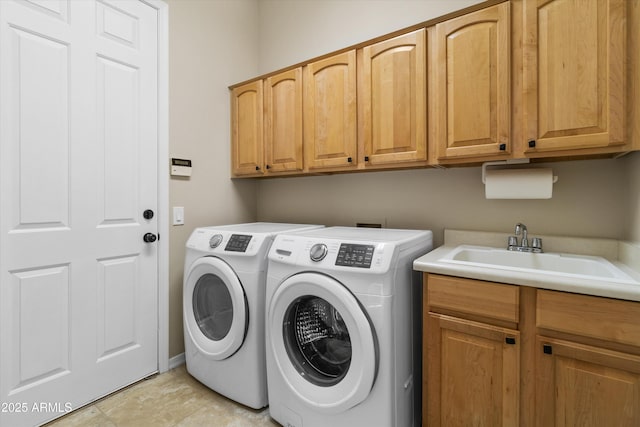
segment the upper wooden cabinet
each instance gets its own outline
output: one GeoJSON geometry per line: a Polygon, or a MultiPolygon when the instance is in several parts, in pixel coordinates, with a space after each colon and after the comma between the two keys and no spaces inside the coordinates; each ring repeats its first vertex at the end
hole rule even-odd
{"type": "Polygon", "coordinates": [[[438,159],[473,158],[493,157],[507,155],[511,150],[511,112],[510,43],[511,31],[510,2],[504,3],[437,24],[435,28],[435,54],[433,58],[433,76],[434,107],[432,111],[434,131],[438,159]]]}
{"type": "Polygon", "coordinates": [[[361,150],[366,166],[397,164],[427,160],[426,111],[426,29],[420,30],[367,46],[359,51],[358,74],[358,83],[359,135],[361,150]]]}
{"type": "Polygon", "coordinates": [[[232,176],[250,177],[478,163],[511,158],[558,158],[609,155],[640,149],[640,30],[640,0],[487,0],[447,19],[441,18],[389,35],[232,87],[232,176]]]}
{"type": "Polygon", "coordinates": [[[263,174],[263,86],[262,79],[234,88],[231,93],[231,99],[232,165],[232,174],[238,176],[258,176],[263,174]]]}
{"type": "Polygon", "coordinates": [[[265,81],[264,95],[265,99],[264,147],[265,153],[265,168],[268,174],[275,174],[289,172],[301,172],[303,168],[302,104],[302,69],[300,67],[269,77],[265,81]]]}
{"type": "Polygon", "coordinates": [[[525,122],[527,142],[525,152],[529,157],[541,153],[571,149],[571,154],[578,154],[585,149],[606,148],[626,143],[626,117],[627,17],[628,0],[595,0],[589,1],[567,0],[525,0],[524,5],[524,50],[525,122]]]}
{"type": "Polygon", "coordinates": [[[341,170],[355,168],[358,162],[357,156],[356,99],[356,51],[351,50],[304,66],[303,75],[304,97],[303,96],[304,110],[303,120],[304,136],[305,168],[310,171],[323,170],[341,170]]]}
{"type": "Polygon", "coordinates": [[[231,96],[232,112],[232,175],[237,176],[265,176],[298,173],[303,171],[302,122],[302,68],[294,69],[236,87],[232,91],[231,96]]]}

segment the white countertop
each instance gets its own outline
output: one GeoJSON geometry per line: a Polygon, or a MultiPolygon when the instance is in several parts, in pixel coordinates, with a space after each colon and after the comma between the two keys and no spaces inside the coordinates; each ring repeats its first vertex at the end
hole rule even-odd
{"type": "Polygon", "coordinates": [[[413,265],[414,270],[453,276],[518,285],[635,301],[640,301],[640,245],[611,239],[581,238],[530,235],[530,237],[542,237],[544,251],[548,253],[563,253],[603,257],[632,278],[636,283],[621,283],[599,278],[573,277],[545,272],[541,274],[473,265],[465,265],[442,262],[441,259],[460,245],[477,245],[505,249],[509,234],[458,230],[445,230],[445,244],[415,260],[413,265]]]}

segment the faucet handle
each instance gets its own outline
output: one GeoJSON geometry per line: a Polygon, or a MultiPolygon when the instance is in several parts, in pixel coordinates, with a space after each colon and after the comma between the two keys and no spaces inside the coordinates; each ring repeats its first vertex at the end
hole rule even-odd
{"type": "Polygon", "coordinates": [[[532,248],[542,250],[542,239],[538,237],[534,237],[532,240],[532,248]]]}
{"type": "Polygon", "coordinates": [[[508,239],[508,247],[514,247],[518,246],[517,236],[509,236],[508,239]]]}

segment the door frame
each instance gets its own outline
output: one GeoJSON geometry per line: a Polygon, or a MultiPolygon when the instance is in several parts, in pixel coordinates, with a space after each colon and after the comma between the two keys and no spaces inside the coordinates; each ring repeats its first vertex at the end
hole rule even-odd
{"type": "Polygon", "coordinates": [[[169,22],[169,7],[165,0],[138,0],[157,10],[158,18],[158,153],[158,174],[157,178],[158,184],[158,235],[164,237],[157,240],[158,260],[158,370],[161,374],[169,370],[169,178],[168,158],[169,154],[168,121],[169,117],[169,100],[168,96],[169,78],[169,40],[168,36],[169,22]]]}

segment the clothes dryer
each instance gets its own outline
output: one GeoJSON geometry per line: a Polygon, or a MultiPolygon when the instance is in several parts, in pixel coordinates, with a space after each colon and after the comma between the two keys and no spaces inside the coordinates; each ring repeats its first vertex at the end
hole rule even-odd
{"type": "Polygon", "coordinates": [[[270,223],[249,223],[199,228],[194,230],[187,242],[183,286],[183,297],[185,356],[187,371],[206,386],[242,404],[256,409],[268,405],[266,380],[264,318],[267,253],[277,233],[307,230],[322,227],[317,225],[270,223]]]}
{"type": "Polygon", "coordinates": [[[412,269],[413,260],[432,249],[432,231],[330,227],[296,234],[281,234],[276,237],[269,253],[266,302],[267,306],[267,374],[271,416],[282,425],[290,427],[332,427],[383,426],[406,427],[420,424],[414,393],[420,378],[420,365],[417,314],[414,308],[419,307],[420,275],[412,269]]]}

